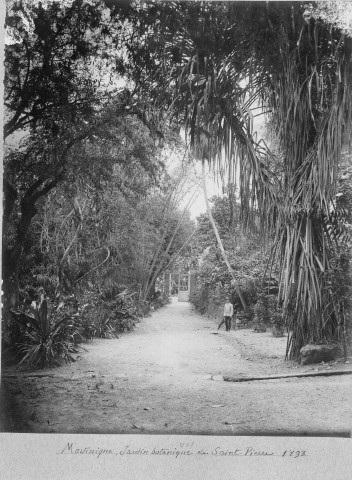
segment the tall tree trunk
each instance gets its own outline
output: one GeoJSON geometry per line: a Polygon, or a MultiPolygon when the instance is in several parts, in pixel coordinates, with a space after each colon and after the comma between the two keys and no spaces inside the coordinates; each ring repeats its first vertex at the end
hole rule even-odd
{"type": "Polygon", "coordinates": [[[208,216],[216,237],[218,244],[220,250],[225,263],[232,278],[232,284],[235,288],[244,309],[244,310],[248,309],[246,303],[241,291],[235,278],[234,272],[228,259],[228,257],[225,251],[214,219],[211,210],[207,194],[206,186],[205,171],[205,162],[203,159],[202,166],[202,175],[203,189],[204,195],[208,216]]]}
{"type": "Polygon", "coordinates": [[[19,302],[18,268],[18,258],[11,258],[11,251],[3,247],[2,258],[2,294],[1,298],[2,306],[2,326],[3,338],[5,346],[11,345],[11,338],[10,333],[11,317],[10,310],[16,308],[19,302]]]}
{"type": "Polygon", "coordinates": [[[8,336],[10,324],[10,310],[18,308],[19,298],[18,269],[23,249],[24,242],[33,217],[36,215],[37,211],[33,202],[21,201],[21,216],[17,230],[16,238],[13,248],[8,248],[4,247],[2,254],[2,279],[3,283],[2,288],[3,292],[2,299],[2,311],[4,339],[6,344],[11,340],[8,336]]]}

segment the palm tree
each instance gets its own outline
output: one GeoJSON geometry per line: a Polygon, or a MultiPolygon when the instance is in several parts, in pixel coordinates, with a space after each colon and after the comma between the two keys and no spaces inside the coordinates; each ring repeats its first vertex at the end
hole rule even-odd
{"type": "Polygon", "coordinates": [[[147,114],[155,124],[166,118],[184,127],[194,155],[203,162],[209,162],[218,175],[238,183],[244,221],[249,227],[255,217],[259,218],[264,235],[275,236],[273,256],[279,260],[281,269],[280,295],[283,300],[289,335],[286,356],[297,359],[301,347],[307,343],[335,339],[341,322],[341,301],[332,298],[329,275],[333,242],[337,242],[336,182],[342,147],[347,137],[351,122],[351,40],[338,29],[322,21],[308,18],[303,4],[296,2],[187,2],[173,2],[160,5],[152,3],[141,8],[149,22],[140,50],[145,55],[138,71],[139,79],[148,98],[153,98],[158,115],[147,114]],[[267,111],[281,151],[281,172],[278,176],[271,167],[279,161],[266,145],[256,140],[253,127],[253,117],[257,110],[267,111]]]}

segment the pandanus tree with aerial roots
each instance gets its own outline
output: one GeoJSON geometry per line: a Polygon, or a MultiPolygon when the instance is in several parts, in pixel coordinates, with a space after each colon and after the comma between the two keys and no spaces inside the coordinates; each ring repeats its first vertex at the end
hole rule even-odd
{"type": "Polygon", "coordinates": [[[352,95],[351,68],[352,38],[325,20],[314,18],[302,2],[173,2],[162,3],[151,2],[138,8],[135,25],[139,29],[138,44],[131,43],[129,50],[134,78],[147,99],[153,99],[144,110],[144,120],[160,134],[165,120],[185,129],[187,139],[195,157],[205,164],[209,164],[221,178],[231,180],[238,188],[244,224],[249,227],[255,223],[260,226],[263,236],[273,239],[272,260],[280,263],[280,295],[288,329],[286,358],[297,358],[302,345],[339,339],[344,318],[343,295],[333,283],[332,264],[343,238],[343,212],[338,209],[336,199],[338,174],[343,151],[347,144],[351,125],[352,95]],[[259,113],[265,115],[277,142],[275,153],[262,141],[258,141],[254,132],[254,118],[259,113]]]}

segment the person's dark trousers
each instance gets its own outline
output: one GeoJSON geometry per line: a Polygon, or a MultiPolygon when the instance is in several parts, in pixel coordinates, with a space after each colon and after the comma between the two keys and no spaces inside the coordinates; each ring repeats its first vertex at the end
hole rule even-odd
{"type": "Polygon", "coordinates": [[[218,330],[219,330],[221,326],[225,323],[225,317],[223,317],[219,325],[218,326],[218,330]]]}
{"type": "Polygon", "coordinates": [[[225,316],[225,323],[226,331],[230,331],[231,329],[231,317],[229,316],[225,316]]]}

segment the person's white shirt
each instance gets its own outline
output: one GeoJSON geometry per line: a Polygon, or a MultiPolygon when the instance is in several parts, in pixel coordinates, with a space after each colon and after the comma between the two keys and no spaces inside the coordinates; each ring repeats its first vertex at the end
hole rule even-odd
{"type": "Polygon", "coordinates": [[[225,303],[224,310],[224,316],[232,316],[233,314],[233,306],[230,302],[226,302],[228,303],[225,303]]]}

